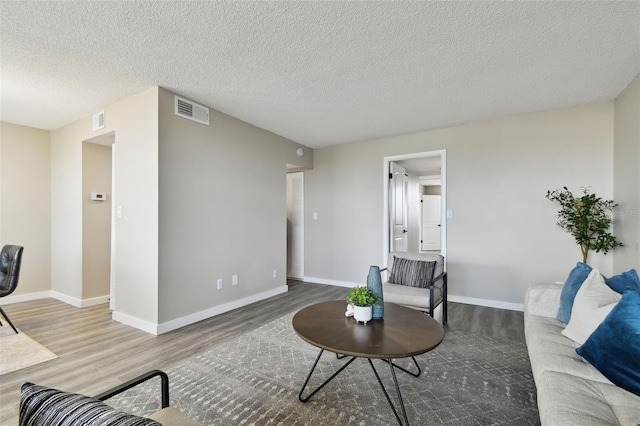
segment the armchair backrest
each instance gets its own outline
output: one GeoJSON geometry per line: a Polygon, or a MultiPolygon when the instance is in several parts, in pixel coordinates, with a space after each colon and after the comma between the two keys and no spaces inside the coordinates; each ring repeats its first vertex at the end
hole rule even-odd
{"type": "Polygon", "coordinates": [[[6,296],[12,293],[17,287],[20,273],[23,248],[24,247],[15,245],[5,245],[0,253],[0,297],[6,296]]]}
{"type": "Polygon", "coordinates": [[[444,264],[444,258],[442,255],[435,253],[421,253],[399,252],[390,252],[388,256],[387,268],[389,276],[393,269],[393,265],[394,257],[404,258],[412,260],[431,261],[436,261],[434,273],[434,277],[438,276],[443,272],[444,264]]]}

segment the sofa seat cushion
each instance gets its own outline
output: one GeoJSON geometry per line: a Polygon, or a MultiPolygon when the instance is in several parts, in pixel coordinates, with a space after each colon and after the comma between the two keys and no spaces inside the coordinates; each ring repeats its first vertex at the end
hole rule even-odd
{"type": "Polygon", "coordinates": [[[164,426],[202,426],[200,423],[188,417],[177,409],[173,407],[169,407],[161,410],[149,416],[149,418],[154,420],[160,423],[164,426]]]}
{"type": "Polygon", "coordinates": [[[580,378],[607,384],[611,383],[606,377],[575,352],[578,345],[574,342],[561,334],[564,325],[555,318],[536,316],[525,316],[525,336],[534,378],[537,384],[540,377],[544,372],[551,371],[573,375],[580,378]]]}
{"type": "Polygon", "coordinates": [[[634,426],[640,422],[640,399],[631,393],[615,385],[587,380],[575,376],[554,371],[544,371],[536,382],[538,403],[541,423],[546,426],[570,426],[611,425],[634,426]]]}
{"type": "MultiPolygon", "coordinates": [[[[429,305],[430,293],[429,289],[420,288],[416,287],[412,287],[385,282],[383,285],[383,296],[384,302],[389,302],[411,307],[417,309],[429,310],[429,305]]],[[[438,303],[442,300],[442,289],[436,287],[434,290],[434,305],[438,303]]]]}

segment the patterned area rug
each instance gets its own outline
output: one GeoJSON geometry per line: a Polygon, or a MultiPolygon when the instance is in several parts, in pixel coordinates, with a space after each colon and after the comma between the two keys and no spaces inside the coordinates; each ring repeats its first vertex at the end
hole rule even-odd
{"type": "MultiPolygon", "coordinates": [[[[299,338],[292,329],[290,314],[250,332],[216,345],[208,351],[170,369],[171,405],[206,425],[393,425],[397,422],[366,360],[358,359],[353,363],[307,403],[298,402],[297,395],[319,351],[299,338]]],[[[410,423],[414,425],[540,425],[536,402],[536,390],[525,345],[452,331],[446,333],[444,341],[434,350],[416,358],[424,373],[418,378],[397,372],[410,423]]],[[[109,400],[109,404],[132,413],[145,415],[159,408],[159,384],[154,382],[109,400]]],[[[338,360],[334,354],[325,351],[307,389],[313,389],[333,373],[348,359],[338,360]]],[[[382,360],[373,362],[395,403],[395,392],[388,367],[382,360]]],[[[407,368],[413,365],[410,360],[398,363],[407,368]]]]}
{"type": "Polygon", "coordinates": [[[37,364],[53,359],[57,358],[57,355],[22,332],[15,333],[9,325],[3,322],[3,326],[0,329],[0,375],[8,373],[37,364]]]}

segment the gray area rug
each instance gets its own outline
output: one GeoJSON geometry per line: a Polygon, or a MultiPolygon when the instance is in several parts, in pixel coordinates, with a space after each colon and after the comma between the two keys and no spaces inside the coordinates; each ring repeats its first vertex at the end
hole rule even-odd
{"type": "MultiPolygon", "coordinates": [[[[366,360],[358,359],[308,402],[299,403],[297,395],[319,351],[299,338],[291,327],[291,313],[252,331],[214,346],[210,350],[168,370],[171,392],[171,405],[206,425],[393,425],[397,422],[366,360]]],[[[424,373],[418,378],[397,372],[409,419],[412,425],[540,425],[536,402],[536,390],[525,345],[450,330],[443,341],[435,350],[416,358],[424,373]]],[[[159,385],[155,381],[108,401],[111,406],[136,414],[145,415],[159,409],[159,385]]],[[[334,354],[325,351],[307,389],[313,389],[333,373],[348,359],[338,360],[334,354]]],[[[395,403],[395,392],[388,367],[382,360],[373,362],[395,403]]],[[[412,366],[410,359],[397,362],[407,368],[412,366]]]]}

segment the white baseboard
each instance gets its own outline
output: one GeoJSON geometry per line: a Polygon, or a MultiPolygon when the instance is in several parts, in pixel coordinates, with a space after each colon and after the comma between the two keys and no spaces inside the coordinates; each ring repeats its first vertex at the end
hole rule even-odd
{"type": "Polygon", "coordinates": [[[141,330],[151,334],[158,335],[158,327],[156,324],[116,311],[112,311],[112,319],[119,322],[124,324],[141,330]]]}
{"type": "Polygon", "coordinates": [[[156,325],[136,318],[131,316],[114,311],[112,317],[115,320],[130,326],[137,328],[155,335],[163,334],[168,332],[197,322],[268,298],[284,293],[288,291],[288,287],[285,285],[277,288],[217,306],[156,325]]]}
{"type": "MultiPolygon", "coordinates": [[[[471,298],[463,296],[448,295],[448,300],[452,302],[475,305],[517,311],[524,311],[524,304],[519,304],[507,302],[484,299],[471,298]]],[[[324,284],[329,285],[352,288],[363,284],[359,283],[349,282],[305,276],[302,280],[306,283],[324,284]]]]}
{"type": "Polygon", "coordinates": [[[102,296],[89,299],[80,299],[66,295],[56,291],[51,290],[49,291],[37,292],[19,295],[13,295],[2,298],[2,304],[8,304],[42,299],[49,298],[53,298],[79,308],[92,306],[109,302],[109,295],[102,296]]]}
{"type": "Polygon", "coordinates": [[[158,325],[156,334],[162,334],[200,321],[235,309],[287,292],[289,288],[285,285],[274,289],[263,292],[237,300],[220,305],[160,324],[158,325]]]}
{"type": "Polygon", "coordinates": [[[109,302],[109,295],[107,295],[89,299],[81,299],[74,297],[52,290],[50,296],[51,297],[76,307],[80,308],[92,306],[109,302]]]}
{"type": "Polygon", "coordinates": [[[464,296],[448,295],[448,301],[459,303],[475,305],[487,307],[498,308],[507,310],[518,311],[524,312],[524,304],[520,304],[507,302],[484,299],[472,298],[466,297],[464,296]]]}
{"type": "Polygon", "coordinates": [[[81,308],[93,306],[101,304],[109,303],[110,299],[110,295],[103,295],[105,296],[101,296],[88,299],[82,299],[80,303],[81,304],[81,308]]]}
{"type": "Polygon", "coordinates": [[[312,277],[305,276],[302,281],[306,283],[317,284],[321,284],[337,286],[342,287],[352,288],[366,283],[359,283],[342,281],[312,277]]]}
{"type": "Polygon", "coordinates": [[[3,305],[22,302],[42,299],[51,297],[51,291],[43,291],[41,292],[37,292],[25,294],[17,295],[11,295],[0,299],[1,303],[0,304],[3,305]]]}

